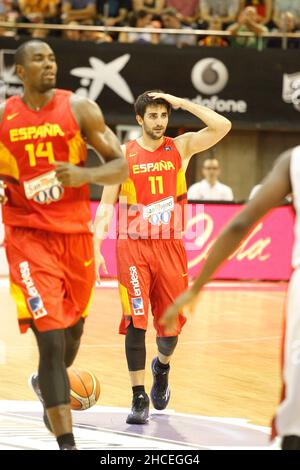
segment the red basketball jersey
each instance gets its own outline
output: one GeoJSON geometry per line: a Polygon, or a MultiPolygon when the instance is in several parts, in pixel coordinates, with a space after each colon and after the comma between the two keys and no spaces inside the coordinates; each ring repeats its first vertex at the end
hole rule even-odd
{"type": "Polygon", "coordinates": [[[7,204],[3,206],[3,222],[8,225],[27,227],[65,233],[82,233],[89,232],[91,217],[89,203],[89,190],[87,185],[77,188],[64,188],[57,179],[54,169],[53,161],[63,161],[82,166],[86,159],[87,154],[86,147],[75,119],[71,110],[70,100],[71,92],[63,90],[55,90],[54,96],[48,104],[38,111],[34,111],[27,107],[20,97],[16,96],[9,98],[6,103],[0,127],[0,176],[5,178],[8,186],[6,192],[8,199],[7,204]]]}
{"type": "Polygon", "coordinates": [[[183,230],[184,210],[186,199],[186,182],[181,157],[172,138],[165,137],[162,144],[156,151],[149,151],[140,146],[137,141],[132,141],[126,144],[126,157],[129,167],[129,178],[121,186],[119,202],[119,237],[122,238],[128,235],[132,238],[158,238],[167,239],[180,238],[183,230]]]}

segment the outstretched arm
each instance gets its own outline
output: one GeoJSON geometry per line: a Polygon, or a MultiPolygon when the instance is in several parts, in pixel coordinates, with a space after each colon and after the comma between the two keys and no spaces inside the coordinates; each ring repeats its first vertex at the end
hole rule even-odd
{"type": "Polygon", "coordinates": [[[262,186],[259,190],[254,198],[250,200],[243,210],[236,216],[232,220],[223,230],[217,239],[210,252],[208,257],[201,270],[192,287],[179,296],[171,307],[167,310],[162,321],[166,323],[171,330],[178,313],[185,305],[192,304],[196,299],[199,292],[202,288],[209,280],[214,273],[235,250],[243,239],[258,221],[262,217],[271,209],[280,204],[283,199],[291,192],[290,173],[289,175],[291,151],[288,151],[280,156],[273,169],[266,178],[262,186]]]}

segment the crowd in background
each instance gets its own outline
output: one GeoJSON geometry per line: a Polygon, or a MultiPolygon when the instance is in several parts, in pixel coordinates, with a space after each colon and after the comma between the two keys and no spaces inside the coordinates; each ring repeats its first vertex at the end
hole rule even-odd
{"type": "MultiPolygon", "coordinates": [[[[175,45],[179,47],[189,45],[224,47],[232,46],[237,47],[251,47],[261,49],[265,47],[282,47],[282,42],[280,38],[264,38],[260,35],[265,32],[298,32],[300,28],[300,0],[0,0],[0,21],[35,23],[80,25],[128,26],[142,28],[167,28],[184,30],[203,29],[218,31],[225,30],[229,31],[232,35],[224,37],[213,35],[198,36],[189,34],[176,35],[166,34],[133,32],[109,33],[85,31],[68,31],[60,32],[44,29],[29,29],[26,33],[37,38],[44,38],[49,35],[62,35],[65,39],[78,40],[90,40],[96,42],[108,42],[112,41],[175,45]],[[252,36],[238,36],[239,32],[251,32],[252,36]]],[[[25,30],[10,30],[0,27],[0,36],[8,36],[25,34],[25,30]]],[[[296,38],[291,38],[286,41],[286,48],[299,48],[300,40],[296,38]]]]}

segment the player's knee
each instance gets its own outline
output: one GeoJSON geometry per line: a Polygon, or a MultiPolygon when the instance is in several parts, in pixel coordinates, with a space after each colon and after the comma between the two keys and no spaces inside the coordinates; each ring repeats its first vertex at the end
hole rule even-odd
{"type": "Polygon", "coordinates": [[[83,333],[84,325],[84,320],[82,317],[75,325],[69,328],[68,327],[68,332],[74,341],[78,341],[80,340],[83,333]]]}
{"type": "Polygon", "coordinates": [[[171,356],[173,353],[177,345],[178,340],[178,336],[173,336],[175,337],[157,337],[156,340],[158,348],[158,350],[162,355],[167,356],[171,356]]]}
{"type": "Polygon", "coordinates": [[[49,369],[53,369],[54,368],[63,361],[65,348],[64,335],[64,330],[54,330],[47,332],[39,334],[38,343],[39,345],[40,361],[43,365],[49,369]]]}

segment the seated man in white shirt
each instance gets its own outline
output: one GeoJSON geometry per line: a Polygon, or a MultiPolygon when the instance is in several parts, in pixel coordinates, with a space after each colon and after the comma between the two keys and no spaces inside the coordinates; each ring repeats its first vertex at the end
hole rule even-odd
{"type": "Polygon", "coordinates": [[[188,190],[188,200],[207,200],[212,201],[216,200],[223,201],[232,201],[234,198],[233,193],[231,188],[219,182],[218,180],[220,173],[220,168],[217,159],[213,158],[208,158],[204,160],[202,172],[203,171],[204,179],[201,181],[192,185],[188,190]]]}

